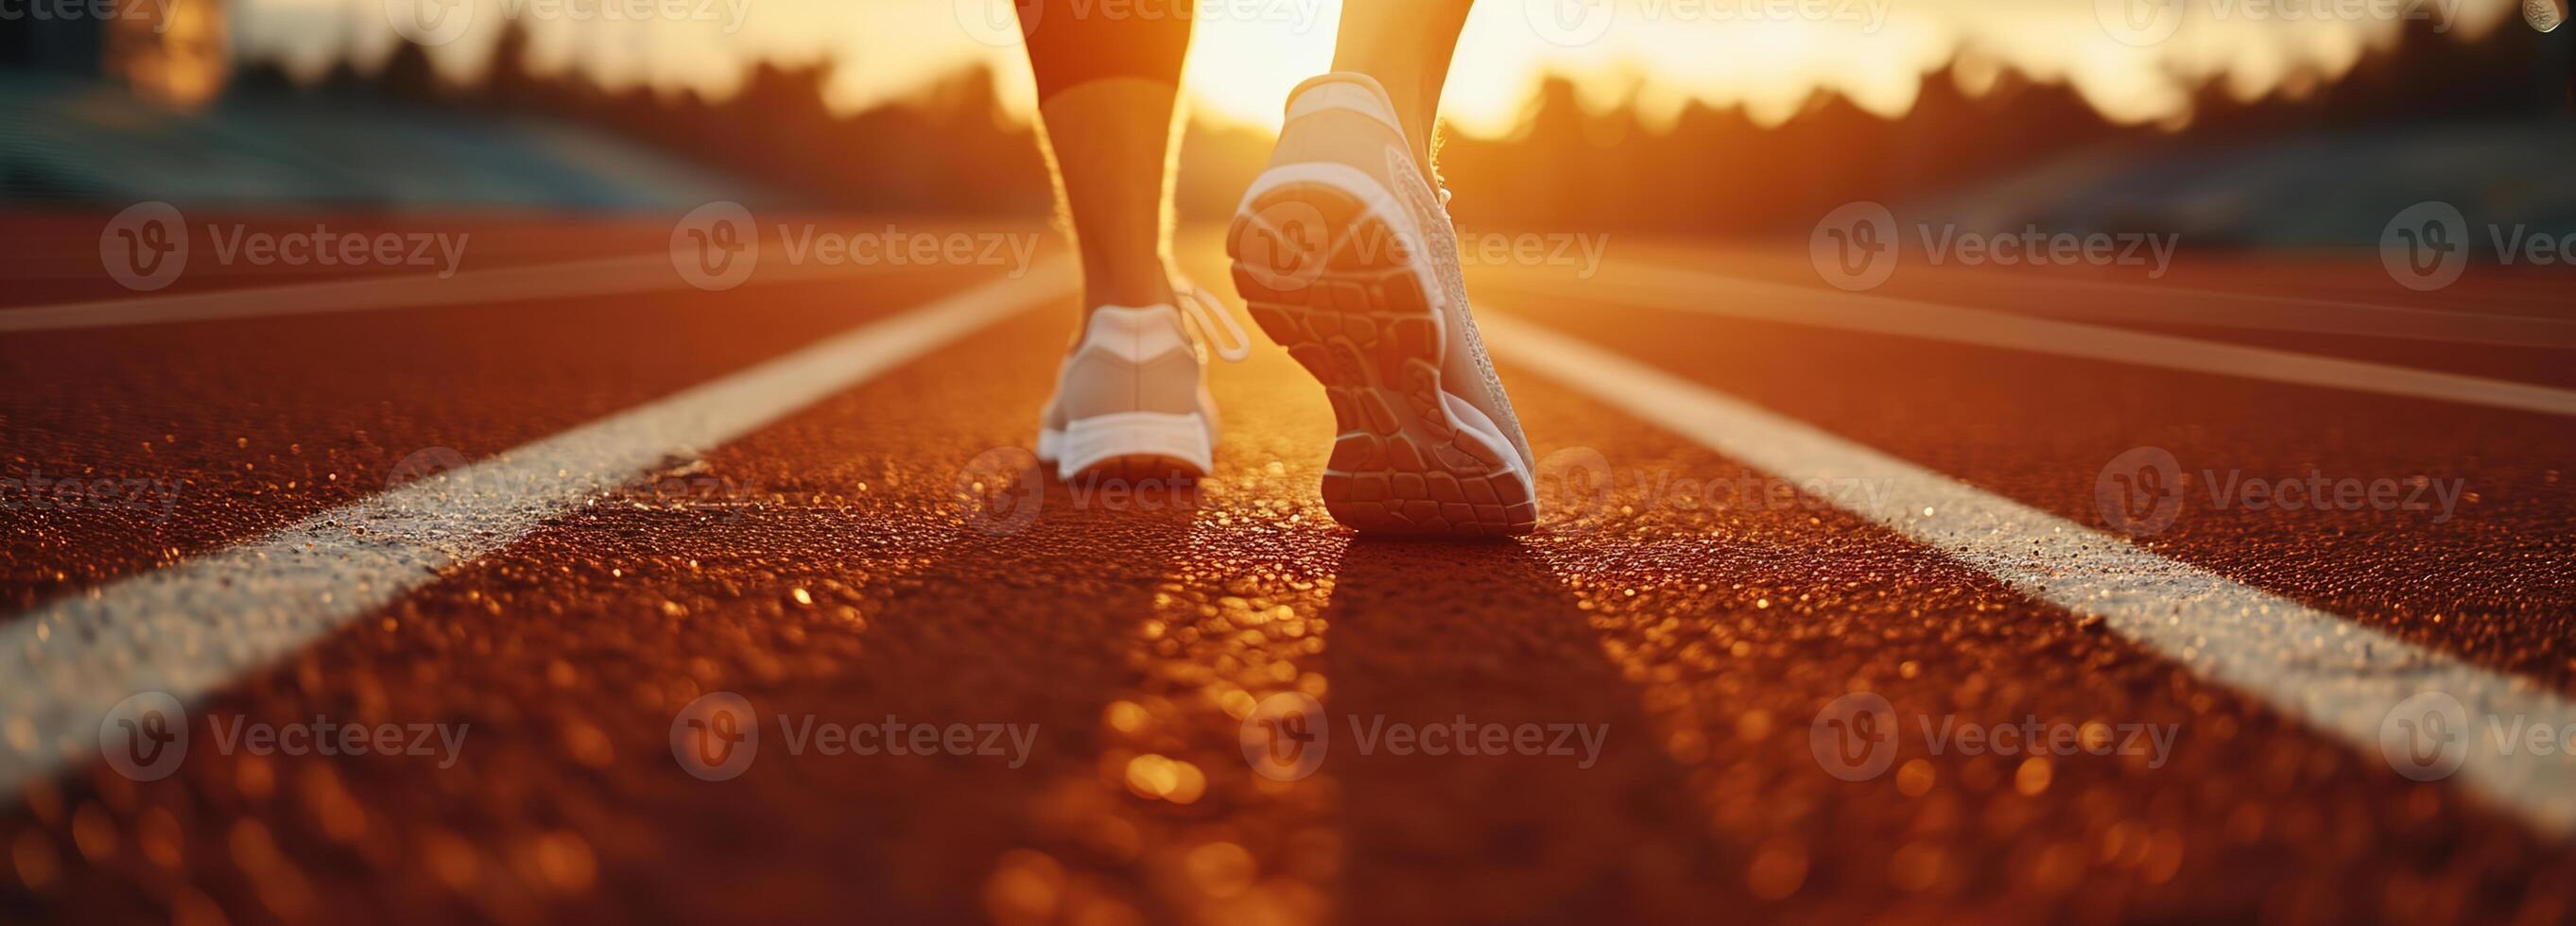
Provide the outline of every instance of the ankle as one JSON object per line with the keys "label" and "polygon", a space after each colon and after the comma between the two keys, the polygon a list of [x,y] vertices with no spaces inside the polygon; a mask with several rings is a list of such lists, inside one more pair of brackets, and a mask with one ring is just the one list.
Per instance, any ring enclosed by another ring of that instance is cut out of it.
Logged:
{"label": "ankle", "polygon": [[1336,70],[1362,74],[1376,81],[1385,92],[1412,154],[1428,181],[1433,175],[1432,155],[1434,150],[1440,87],[1430,84],[1431,77],[1417,68],[1374,68],[1362,66],[1348,66],[1343,62],[1336,62]]}
{"label": "ankle", "polygon": [[1086,269],[1084,277],[1084,310],[1086,314],[1097,307],[1111,305],[1138,307],[1173,304],[1176,297],[1168,274],[1158,262],[1149,269],[1140,267],[1117,271]]}

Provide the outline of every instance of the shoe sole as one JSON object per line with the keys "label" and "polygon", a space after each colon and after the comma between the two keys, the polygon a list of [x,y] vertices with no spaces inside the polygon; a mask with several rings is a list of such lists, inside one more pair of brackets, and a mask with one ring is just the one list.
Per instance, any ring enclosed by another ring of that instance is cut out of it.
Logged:
{"label": "shoe sole", "polygon": [[[1337,521],[1362,533],[1461,536],[1517,535],[1532,531],[1536,518],[1533,485],[1517,465],[1518,454],[1490,420],[1465,420],[1444,401],[1442,366],[1448,345],[1438,286],[1425,262],[1407,259],[1403,238],[1370,199],[1335,182],[1297,178],[1292,167],[1257,184],[1231,226],[1227,242],[1235,282],[1257,324],[1323,385],[1336,418],[1337,438],[1321,487],[1327,509]],[[1302,230],[1308,241],[1321,231],[1328,247],[1282,247],[1280,223],[1319,224]]]}
{"label": "shoe sole", "polygon": [[1133,454],[1105,458],[1083,467],[1071,476],[1060,478],[1069,483],[1076,483],[1174,487],[1194,483],[1204,475],[1190,462],[1176,458],[1152,454]]}
{"label": "shoe sole", "polygon": [[1207,475],[1212,470],[1212,451],[1206,425],[1198,415],[1134,412],[1102,415],[1075,421],[1064,431],[1042,431],[1038,457],[1056,467],[1060,479],[1066,482],[1113,481],[1190,481]]}

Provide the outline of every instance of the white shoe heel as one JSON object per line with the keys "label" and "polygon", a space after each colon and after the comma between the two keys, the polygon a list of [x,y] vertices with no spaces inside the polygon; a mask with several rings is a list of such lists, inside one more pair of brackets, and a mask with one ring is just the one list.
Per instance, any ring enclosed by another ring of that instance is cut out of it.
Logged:
{"label": "white shoe heel", "polygon": [[1207,422],[1198,414],[1127,412],[1092,416],[1072,421],[1064,430],[1041,433],[1041,456],[1057,461],[1059,478],[1072,482],[1093,470],[1116,470],[1118,475],[1133,478],[1149,476],[1203,477],[1212,471],[1212,449]]}

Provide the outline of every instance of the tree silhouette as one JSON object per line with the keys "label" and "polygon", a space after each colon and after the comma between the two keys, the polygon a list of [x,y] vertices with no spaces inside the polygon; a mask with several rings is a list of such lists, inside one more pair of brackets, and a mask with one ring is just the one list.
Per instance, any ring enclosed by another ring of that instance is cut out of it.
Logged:
{"label": "tree silhouette", "polygon": [[[2048,158],[2102,146],[2146,153],[2385,123],[2564,115],[2568,52],[2555,38],[2509,27],[2471,44],[2417,26],[2338,82],[2241,103],[2215,84],[2196,89],[2188,119],[2175,126],[2127,126],[2108,123],[2067,86],[2033,81],[2006,68],[1968,93],[1956,63],[1926,75],[1916,105],[1894,120],[1868,113],[1840,95],[1820,92],[1786,123],[1764,128],[1740,108],[1691,104],[1662,132],[1647,128],[1631,105],[1593,113],[1562,76],[1545,81],[1523,125],[1503,138],[1452,136],[1441,159],[1463,225],[1519,228],[1612,227],[1699,231],[1795,229],[1843,201],[1915,196],[2006,173]],[[789,192],[814,209],[1036,215],[1047,212],[1053,195],[1033,129],[1004,114],[995,75],[983,67],[962,71],[909,98],[850,115],[835,114],[825,96],[837,63],[753,65],[738,93],[726,99],[601,87],[577,71],[541,76],[527,66],[528,34],[514,21],[475,87],[448,86],[419,47],[405,44],[372,74],[339,62],[315,86],[297,87],[272,65],[252,65],[232,84],[234,93],[366,97],[413,106],[532,114],[589,124]],[[1184,140],[1178,205],[1185,218],[1222,219],[1267,156],[1268,138],[1257,132],[1194,122]]]}

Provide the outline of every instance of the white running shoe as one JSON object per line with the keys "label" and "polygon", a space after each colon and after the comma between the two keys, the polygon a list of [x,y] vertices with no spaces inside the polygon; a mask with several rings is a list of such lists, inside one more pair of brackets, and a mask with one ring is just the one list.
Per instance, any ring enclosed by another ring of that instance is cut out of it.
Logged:
{"label": "white running shoe", "polygon": [[1537,517],[1531,453],[1470,316],[1446,195],[1427,182],[1383,88],[1364,74],[1334,73],[1308,80],[1293,93],[1276,152],[1239,207],[1228,238],[1234,279],[1255,321],[1324,385],[1340,431],[1321,488],[1329,510],[1339,522],[1364,532],[1461,535],[1521,534],[1532,530]]}
{"label": "white running shoe", "polygon": [[[1036,456],[1055,465],[1065,481],[1103,477],[1129,479],[1194,478],[1210,474],[1218,419],[1204,381],[1208,349],[1229,361],[1239,361],[1250,352],[1247,335],[1209,291],[1186,283],[1174,284],[1180,306],[1102,306],[1093,311],[1082,335],[1061,364],[1056,392],[1045,407]],[[1234,345],[1230,349],[1214,337],[1217,331],[1229,332]]]}

